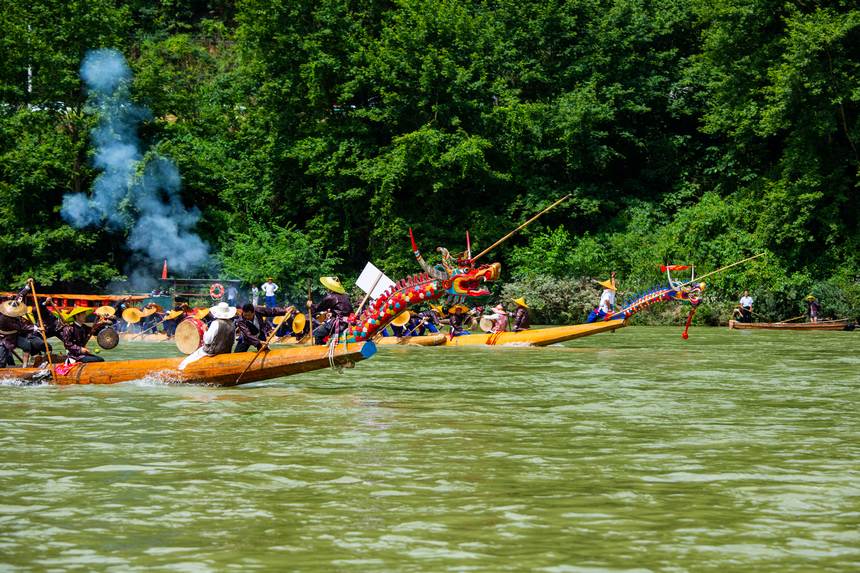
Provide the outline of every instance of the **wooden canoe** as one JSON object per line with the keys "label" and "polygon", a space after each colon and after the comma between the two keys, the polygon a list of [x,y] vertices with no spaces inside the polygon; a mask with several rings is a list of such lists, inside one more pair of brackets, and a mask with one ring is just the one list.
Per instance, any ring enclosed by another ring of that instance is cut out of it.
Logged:
{"label": "wooden canoe", "polygon": [[804,323],[781,322],[773,323],[746,323],[733,320],[730,320],[728,325],[729,329],[755,329],[803,331],[838,331],[853,330],[855,326],[854,322],[849,319],[843,319],[841,320],[833,320]]}
{"label": "wooden canoe", "polygon": [[[605,332],[613,331],[628,325],[626,320],[603,321],[583,324],[534,329],[518,332],[507,332],[495,334],[485,333],[464,335],[450,338],[446,335],[440,345],[447,346],[546,346]],[[410,337],[410,344],[417,344],[419,339],[432,338],[440,335]],[[437,345],[428,343],[424,345]],[[387,340],[382,337],[381,341]]]}
{"label": "wooden canoe", "polygon": [[447,337],[445,334],[439,333],[420,336],[394,337],[381,337],[376,339],[377,345],[406,345],[429,346],[435,346],[444,345]]}
{"label": "wooden canoe", "polygon": [[[183,372],[176,369],[184,357],[101,362],[76,364],[66,375],[57,375],[54,383],[60,385],[85,384],[112,384],[148,378],[169,383],[188,383],[227,386],[236,385],[237,379],[254,357],[255,352],[244,352],[205,357],[191,364]],[[241,384],[286,376],[330,367],[327,346],[301,347],[274,349],[260,354],[251,367],[241,378]],[[334,365],[348,366],[372,356],[377,351],[372,341],[347,345],[339,344],[334,354]],[[8,368],[0,371],[0,376],[23,380],[31,380],[45,371],[33,368]],[[49,377],[45,382],[52,382]]]}

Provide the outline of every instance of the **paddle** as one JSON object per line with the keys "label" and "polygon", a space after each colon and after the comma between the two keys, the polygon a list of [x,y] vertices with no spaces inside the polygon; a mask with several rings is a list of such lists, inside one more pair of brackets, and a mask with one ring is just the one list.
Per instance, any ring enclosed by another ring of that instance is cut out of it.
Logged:
{"label": "paddle", "polygon": [[39,322],[40,330],[45,346],[46,355],[51,373],[52,381],[56,383],[56,375],[54,371],[52,360],[51,351],[47,341],[44,324],[42,318],[39,304],[37,294],[35,290],[34,280],[31,277],[28,281],[32,295],[33,295],[34,305]]}
{"label": "paddle", "polygon": [[807,314],[803,314],[783,321],[780,321],[784,323],[787,322],[792,322],[799,319],[804,318],[808,315]]}
{"label": "paddle", "polygon": [[156,325],[151,326],[132,337],[132,339],[135,339],[141,337],[147,332],[150,330],[154,329],[161,325],[165,322],[167,321],[167,319],[163,319],[163,320],[155,324]]}
{"label": "paddle", "polygon": [[571,197],[571,195],[569,194],[555,202],[507,234],[471,259],[472,264],[473,263],[515,234],[522,229],[526,227],[543,215]]}
{"label": "paddle", "polygon": [[275,335],[278,329],[276,326],[272,331],[267,338],[265,342],[257,351],[251,361],[248,365],[239,376],[236,381],[238,385],[244,375],[251,367],[254,363],[259,355],[265,350],[268,351],[268,346],[271,341]]}
{"label": "paddle", "polygon": [[308,282],[307,293],[307,302],[310,304],[307,304],[307,315],[308,335],[310,338],[310,345],[313,346],[314,345],[313,332],[313,324],[311,316],[311,308],[312,304],[311,291],[311,282],[309,278]]}

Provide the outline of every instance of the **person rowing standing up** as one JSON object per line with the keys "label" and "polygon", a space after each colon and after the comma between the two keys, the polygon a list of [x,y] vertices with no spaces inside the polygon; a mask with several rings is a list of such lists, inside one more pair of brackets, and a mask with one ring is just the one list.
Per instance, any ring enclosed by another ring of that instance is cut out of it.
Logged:
{"label": "person rowing standing up", "polygon": [[815,296],[810,294],[805,299],[807,303],[808,311],[808,315],[810,322],[814,323],[818,322],[821,310],[820,305]]}
{"label": "person rowing standing up", "polygon": [[750,295],[748,290],[744,290],[742,296],[739,301],[740,322],[748,323],[752,322],[752,310],[754,299]]}
{"label": "person rowing standing up", "polygon": [[322,344],[325,338],[332,335],[337,335],[347,329],[350,316],[353,312],[353,307],[349,297],[337,277],[321,277],[320,282],[329,291],[319,304],[313,304],[310,299],[306,304],[314,315],[321,312],[327,312],[326,318],[313,332],[315,344]]}

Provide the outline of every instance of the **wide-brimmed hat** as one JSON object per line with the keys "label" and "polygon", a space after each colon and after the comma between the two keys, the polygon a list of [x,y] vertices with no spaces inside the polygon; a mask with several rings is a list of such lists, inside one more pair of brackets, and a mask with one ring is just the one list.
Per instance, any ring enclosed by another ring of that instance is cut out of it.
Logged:
{"label": "wide-brimmed hat", "polygon": [[599,284],[605,288],[613,291],[617,290],[614,282],[612,279],[608,279],[604,281],[599,281],[598,284]]}
{"label": "wide-brimmed hat", "polygon": [[320,282],[329,290],[341,294],[345,294],[346,292],[340,281],[337,277],[332,276],[320,277]]}
{"label": "wide-brimmed hat", "polygon": [[812,301],[816,300],[816,297],[814,295],[810,294],[805,297],[806,302],[807,301]]}
{"label": "wide-brimmed hat", "polygon": [[448,314],[451,315],[455,314],[458,310],[462,312],[468,312],[469,308],[467,306],[460,304],[458,304],[453,306],[448,309]]}
{"label": "wide-brimmed hat", "polygon": [[10,301],[6,301],[0,304],[0,313],[8,317],[17,318],[27,314],[27,306],[22,302],[15,300]]}
{"label": "wide-brimmed hat", "polygon": [[81,314],[89,314],[93,312],[93,309],[86,307],[75,307],[71,310],[65,314],[65,320],[70,323],[74,317]]}
{"label": "wide-brimmed hat", "polygon": [[521,298],[512,299],[514,303],[520,306],[525,308],[529,308],[525,301],[524,297],[519,297]]}
{"label": "wide-brimmed hat", "polygon": [[141,318],[142,317],[148,317],[156,313],[157,309],[153,307],[145,307],[140,313]]}
{"label": "wide-brimmed hat", "polygon": [[156,303],[152,302],[150,302],[144,307],[148,309],[153,307],[154,311],[160,313],[164,311],[164,308],[160,305]]}
{"label": "wide-brimmed hat", "polygon": [[507,312],[504,308],[504,307],[501,303],[496,305],[493,309],[493,311],[499,314],[507,314]]}
{"label": "wide-brimmed hat", "polygon": [[231,306],[225,302],[221,302],[216,305],[210,308],[209,307],[209,312],[214,318],[219,319],[229,319],[233,318],[236,314],[236,307]]}
{"label": "wide-brimmed hat", "polygon": [[184,310],[175,310],[168,312],[166,316],[165,315],[165,320],[172,320],[184,314]]}
{"label": "wide-brimmed hat", "polygon": [[135,307],[130,307],[123,310],[122,315],[123,320],[128,323],[133,324],[138,323],[142,316],[141,310]]}
{"label": "wide-brimmed hat", "polygon": [[105,305],[107,306],[102,306],[95,309],[94,313],[99,316],[103,318],[114,316],[116,314],[116,310],[114,307]]}
{"label": "wide-brimmed hat", "polygon": [[429,304],[430,309],[440,315],[444,315],[444,310],[443,306],[439,305],[437,305]]}
{"label": "wide-brimmed hat", "polygon": [[202,320],[211,313],[209,308],[202,308],[196,310],[193,316],[198,320]]}

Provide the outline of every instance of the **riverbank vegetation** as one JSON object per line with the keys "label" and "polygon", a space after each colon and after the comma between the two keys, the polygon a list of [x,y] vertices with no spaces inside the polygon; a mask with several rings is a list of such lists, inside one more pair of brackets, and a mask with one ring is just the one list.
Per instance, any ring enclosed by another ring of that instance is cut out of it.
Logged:
{"label": "riverbank vegetation", "polygon": [[[175,0],[160,2],[94,0],[84,3],[1,0],[0,7],[0,286],[12,287],[31,275],[54,289],[95,289],[146,264],[132,255],[123,229],[74,230],[58,215],[64,194],[89,190],[96,176],[88,136],[97,119],[88,113],[78,67],[87,50],[111,46],[124,53],[134,73],[131,95],[153,112],[139,134],[152,153],[172,158],[182,174],[182,201],[203,213],[197,231],[211,247],[213,267],[249,282],[271,274],[297,290],[312,276],[331,271],[353,278],[368,259],[396,278],[416,270],[407,239],[410,226],[426,253],[438,244],[460,252],[468,229],[476,250],[488,245],[529,216],[567,193],[573,198],[491,254],[505,265],[506,292],[541,298],[552,309],[551,284],[562,290],[617,270],[624,290],[637,291],[660,283],[660,262],[693,263],[702,273],[761,251],[768,255],[709,281],[709,303],[720,312],[747,287],[755,294],[762,314],[774,319],[796,316],[805,294],[818,294],[827,312],[843,316],[860,315],[860,200],[860,9],[854,1],[790,2],[770,0],[561,0],[552,2],[415,0],[353,2],[349,0]],[[546,313],[540,320],[581,320],[568,308]],[[162,261],[150,261],[149,275],[157,276]]]}

